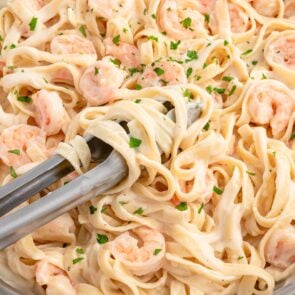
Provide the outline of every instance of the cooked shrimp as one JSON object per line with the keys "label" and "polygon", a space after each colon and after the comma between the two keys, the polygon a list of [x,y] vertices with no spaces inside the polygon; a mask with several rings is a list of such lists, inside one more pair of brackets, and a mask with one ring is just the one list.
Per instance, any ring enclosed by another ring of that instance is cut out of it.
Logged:
{"label": "cooked shrimp", "polygon": [[93,43],[87,39],[74,34],[70,34],[66,35],[59,35],[53,38],[50,45],[50,49],[53,54],[57,54],[61,55],[66,54],[87,54],[92,55],[96,57],[96,52]]}
{"label": "cooked shrimp", "polygon": [[289,225],[282,229],[277,230],[271,237],[268,241],[265,248],[265,253],[266,261],[274,266],[284,269],[291,265],[291,264],[295,262],[295,226]]}
{"label": "cooked shrimp", "polygon": [[56,242],[69,243],[73,242],[75,239],[75,229],[76,229],[74,221],[68,213],[66,213],[45,225],[33,232],[33,238],[35,241],[42,242],[48,242],[52,241]]}
{"label": "cooked shrimp", "polygon": [[87,68],[83,74],[80,80],[79,84],[81,92],[90,105],[93,106],[101,105],[111,101],[116,95],[125,78],[126,74],[125,72],[119,69],[116,65],[111,62],[109,58],[104,58]]}
{"label": "cooked shrimp", "polygon": [[251,0],[248,2],[252,2],[253,8],[260,14],[269,17],[274,17],[278,14],[279,10],[279,1],[277,0]]}
{"label": "cooked shrimp", "polygon": [[233,33],[239,33],[246,32],[249,28],[249,24],[250,26],[248,15],[237,5],[233,4],[229,4],[229,9],[231,25],[231,29]]}
{"label": "cooked shrimp", "polygon": [[31,160],[26,153],[26,149],[33,144],[37,144],[43,146],[45,145],[45,135],[41,129],[37,127],[24,124],[20,124],[4,129],[0,137],[0,157],[3,162],[8,166],[13,166],[17,168],[32,161]]}
{"label": "cooked shrimp", "polygon": [[295,70],[295,36],[294,32],[288,34],[280,36],[270,43],[268,50],[268,54],[275,62],[285,66],[286,67],[292,70]]}
{"label": "cooked shrimp", "polygon": [[248,108],[251,118],[251,122],[258,124],[270,124],[272,131],[272,133],[275,138],[279,137],[286,128],[288,124],[290,118],[295,108],[295,102],[288,88],[283,84],[277,81],[269,80],[267,81],[262,81],[253,89],[251,94],[249,98],[249,104]]}
{"label": "cooked shrimp", "polygon": [[162,30],[166,32],[168,36],[174,39],[179,40],[191,39],[193,38],[204,37],[207,35],[207,31],[204,26],[204,22],[205,18],[198,10],[199,6],[195,3],[191,1],[188,6],[184,6],[184,1],[174,0],[164,0],[161,5],[157,19]]}
{"label": "cooked shrimp", "polygon": [[143,87],[158,86],[172,85],[177,84],[182,84],[187,82],[187,80],[184,69],[181,65],[176,62],[171,61],[163,60],[147,66],[143,72],[138,79],[138,83]]}
{"label": "cooked shrimp", "polygon": [[131,68],[135,68],[140,66],[140,56],[139,51],[136,46],[120,41],[121,42],[117,45],[113,43],[112,38],[105,38],[104,42],[106,49],[106,55],[110,55],[120,60],[121,63],[126,66]]}
{"label": "cooked shrimp", "polygon": [[112,254],[128,269],[134,274],[139,276],[155,272],[161,268],[163,264],[165,255],[165,241],[164,237],[161,233],[156,230],[143,226],[132,231],[139,239],[143,246],[138,247],[138,240],[130,235],[130,232],[126,232],[120,235],[108,245],[111,247]]}
{"label": "cooked shrimp", "polygon": [[46,291],[46,295],[76,295],[77,293],[70,280],[67,276],[61,275],[51,276],[50,278],[47,285]]}
{"label": "cooked shrimp", "polygon": [[56,134],[60,131],[63,126],[65,114],[65,109],[64,109],[62,100],[59,95],[55,92],[50,92],[46,90],[40,90],[32,96],[33,103],[36,111],[36,119],[37,123],[41,128],[48,135],[52,135]]}
{"label": "cooked shrimp", "polygon": [[295,0],[285,0],[285,6],[284,17],[290,19],[295,20]]}
{"label": "cooked shrimp", "polygon": [[51,276],[60,275],[66,275],[66,273],[61,269],[57,267],[45,260],[42,260],[36,263],[36,280],[38,284],[42,286],[47,284]]}
{"label": "cooked shrimp", "polygon": [[207,14],[211,13],[214,9],[215,8],[216,0],[197,0],[198,11],[202,13],[203,14]]}
{"label": "cooked shrimp", "polygon": [[136,5],[134,1],[135,0],[114,0],[110,1],[100,0],[88,0],[88,2],[89,8],[93,10],[97,15],[106,19],[109,19],[114,18],[119,16],[123,17],[125,16],[129,16],[131,12],[136,10]]}

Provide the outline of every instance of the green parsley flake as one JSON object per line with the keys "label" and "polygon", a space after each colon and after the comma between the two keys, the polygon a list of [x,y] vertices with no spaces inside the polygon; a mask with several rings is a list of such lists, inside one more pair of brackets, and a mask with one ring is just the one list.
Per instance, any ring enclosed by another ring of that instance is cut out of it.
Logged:
{"label": "green parsley flake", "polygon": [[247,174],[251,176],[255,176],[256,174],[252,172],[248,171],[246,171]]}
{"label": "green parsley flake", "polygon": [[140,215],[141,215],[145,212],[144,211],[141,207],[139,208],[133,212],[133,214]]}
{"label": "green parsley flake", "polygon": [[203,65],[203,69],[205,69],[208,65],[209,64],[205,63]]}
{"label": "green parsley flake", "polygon": [[203,202],[198,210],[198,214],[200,214],[202,211],[204,207],[204,203]]}
{"label": "green parsley flake", "polygon": [[108,242],[109,240],[107,235],[101,234],[96,234],[96,237],[97,243],[102,244],[104,244]]}
{"label": "green parsley flake", "polygon": [[123,206],[124,205],[128,204],[128,202],[123,201],[119,201],[119,204]]}
{"label": "green parsley flake", "polygon": [[18,96],[17,99],[18,101],[26,103],[31,103],[32,102],[32,98],[28,96]]}
{"label": "green parsley flake", "polygon": [[149,37],[148,35],[148,40],[152,40],[158,42],[158,37],[151,35]]}
{"label": "green parsley flake", "polygon": [[156,19],[156,15],[154,14],[153,14],[150,16],[154,19]]}
{"label": "green parsley flake", "polygon": [[121,45],[120,44],[120,35],[115,35],[117,36],[113,37],[112,42],[117,46]]}
{"label": "green parsley flake", "polygon": [[225,76],[221,79],[224,81],[225,81],[229,82],[233,80],[234,78],[230,76]]}
{"label": "green parsley flake", "polygon": [[210,127],[210,121],[208,121],[203,128],[203,130],[208,131]]}
{"label": "green parsley flake", "polygon": [[12,149],[14,150],[9,150],[8,152],[16,155],[20,155],[20,150],[18,149]]}
{"label": "green parsley flake", "polygon": [[180,44],[182,42],[180,40],[174,43],[172,40],[170,43],[170,49],[172,50],[176,50]]}
{"label": "green parsley flake", "polygon": [[107,210],[107,206],[105,206],[101,209],[101,213],[103,213]]}
{"label": "green parsley flake", "polygon": [[295,133],[292,133],[290,137],[290,141],[291,140],[295,139]]}
{"label": "green parsley flake", "polygon": [[1,34],[0,36],[0,42],[4,41],[3,37],[2,36]]}
{"label": "green parsley flake", "polygon": [[180,211],[184,211],[188,209],[187,203],[185,202],[181,202],[176,206],[176,210],[177,209]]}
{"label": "green parsley flake", "polygon": [[253,64],[254,66],[259,62],[257,60],[253,60],[252,62],[252,66]]}
{"label": "green parsley flake", "polygon": [[37,17],[33,17],[30,22],[29,24],[30,30],[30,31],[34,31],[36,27],[38,19]]}
{"label": "green parsley flake", "polygon": [[262,80],[267,79],[269,78],[263,73],[262,76]]}
{"label": "green parsley flake", "polygon": [[206,87],[206,90],[210,95],[213,91],[213,89],[211,85],[210,85]]}
{"label": "green parsley flake", "polygon": [[13,178],[17,178],[17,174],[14,168],[15,167],[10,166],[10,174]]}
{"label": "green parsley flake", "polygon": [[93,215],[97,210],[97,208],[92,205],[89,207],[90,214]]}
{"label": "green parsley flake", "polygon": [[163,249],[157,248],[155,250],[154,248],[153,255],[155,256],[159,254],[162,250]]}
{"label": "green parsley flake", "polygon": [[236,90],[237,86],[235,85],[234,84],[230,91],[228,95],[229,96],[233,95]]}
{"label": "green parsley flake", "polygon": [[128,70],[130,73],[132,75],[136,73],[141,72],[141,70],[137,68],[129,68]]}
{"label": "green parsley flake", "polygon": [[216,88],[216,87],[212,90],[215,90],[213,91],[219,94],[223,94],[225,91],[225,89],[223,88]]}
{"label": "green parsley flake", "polygon": [[129,147],[132,148],[136,148],[140,146],[142,142],[143,141],[137,138],[131,137],[129,143]]}
{"label": "green parsley flake", "polygon": [[12,44],[8,47],[11,49],[17,48],[16,47],[16,45],[14,44]]}
{"label": "green parsley flake", "polygon": [[180,22],[183,26],[183,27],[187,29],[191,26],[192,22],[192,19],[189,17],[186,18]]}
{"label": "green parsley flake", "polygon": [[238,260],[238,261],[243,259],[244,257],[243,256],[239,256],[237,260]]}
{"label": "green parsley flake", "polygon": [[216,186],[213,187],[213,192],[217,193],[215,194],[221,195],[223,192],[223,190]]}
{"label": "green parsley flake", "polygon": [[251,49],[249,49],[245,51],[240,55],[244,56],[249,54],[254,50]]}
{"label": "green parsley flake", "polygon": [[44,82],[47,83],[48,83],[48,80],[47,79],[43,77]]}
{"label": "green parsley flake", "polygon": [[205,14],[204,16],[205,20],[205,22],[209,23],[210,21],[210,15],[209,14]]}
{"label": "green parsley flake", "polygon": [[99,74],[99,70],[96,66],[95,69],[95,75]]}
{"label": "green parsley flake", "polygon": [[141,101],[141,99],[137,99],[136,98],[135,103],[139,104]]}
{"label": "green parsley flake", "polygon": [[188,97],[189,99],[193,99],[194,96],[193,95],[188,89],[184,89],[186,90],[183,92],[184,97]]}
{"label": "green parsley flake", "polygon": [[158,67],[154,69],[154,73],[155,71],[157,75],[160,76],[164,74],[164,70]]}
{"label": "green parsley flake", "polygon": [[87,35],[86,33],[86,29],[85,25],[81,25],[79,28],[79,30],[84,37],[88,36]]}
{"label": "green parsley flake", "polygon": [[114,64],[119,67],[121,64],[120,60],[116,59],[112,59],[111,57],[110,61]]}
{"label": "green parsley flake", "polygon": [[276,157],[276,151],[275,151],[273,152],[272,153],[273,157]]}
{"label": "green parsley flake", "polygon": [[187,69],[186,73],[186,77],[189,78],[191,75],[193,71],[193,70],[191,67]]}
{"label": "green parsley flake", "polygon": [[226,40],[224,40],[224,46],[230,45],[228,44],[230,43]]}
{"label": "green parsley flake", "polygon": [[187,54],[188,60],[187,58],[186,62],[198,59],[198,53],[195,51],[188,51]]}
{"label": "green parsley flake", "polygon": [[83,257],[79,257],[72,260],[73,265],[74,264],[76,264],[80,262],[85,258]]}
{"label": "green parsley flake", "polygon": [[79,254],[85,254],[85,249],[81,248],[76,248],[76,253]]}
{"label": "green parsley flake", "polygon": [[143,87],[139,84],[136,84],[135,86],[135,90],[141,90],[142,88]]}

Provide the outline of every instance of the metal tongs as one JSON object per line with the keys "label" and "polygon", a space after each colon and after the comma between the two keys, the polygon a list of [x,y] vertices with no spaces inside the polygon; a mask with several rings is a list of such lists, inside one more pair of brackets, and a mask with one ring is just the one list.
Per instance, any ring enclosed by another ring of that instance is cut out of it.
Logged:
{"label": "metal tongs", "polygon": [[5,248],[38,228],[46,224],[61,215],[96,196],[108,190],[123,180],[127,174],[127,166],[125,161],[119,153],[115,151],[108,145],[99,139],[91,135],[83,136],[91,150],[92,162],[100,162],[95,168],[80,176],[63,186],[32,203],[26,206],[8,213],[13,209],[34,195],[68,174],[74,170],[73,166],[65,159],[61,156],[57,154],[42,163],[23,175],[17,178],[0,189],[0,249]]}

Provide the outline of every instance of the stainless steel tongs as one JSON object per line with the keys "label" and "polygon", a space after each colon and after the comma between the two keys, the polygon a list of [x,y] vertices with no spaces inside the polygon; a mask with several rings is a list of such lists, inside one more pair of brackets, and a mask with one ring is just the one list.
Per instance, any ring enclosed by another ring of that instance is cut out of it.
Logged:
{"label": "stainless steel tongs", "polygon": [[84,138],[89,146],[92,158],[92,162],[100,162],[96,167],[65,185],[50,193],[36,201],[26,206],[11,212],[10,211],[34,195],[68,174],[74,170],[71,164],[60,155],[55,155],[42,163],[25,174],[17,178],[0,189],[0,249],[5,248],[33,231],[88,200],[106,191],[122,181],[127,174],[127,167],[125,162],[121,155],[115,151],[108,145],[92,135],[86,135]]}

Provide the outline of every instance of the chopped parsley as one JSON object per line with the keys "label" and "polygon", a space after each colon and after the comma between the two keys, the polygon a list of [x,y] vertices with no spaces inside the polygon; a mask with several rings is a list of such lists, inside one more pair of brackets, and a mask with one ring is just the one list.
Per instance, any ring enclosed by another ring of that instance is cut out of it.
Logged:
{"label": "chopped parsley", "polygon": [[107,206],[105,206],[101,209],[101,213],[103,213],[107,210]]}
{"label": "chopped parsley", "polygon": [[14,44],[12,44],[8,47],[11,49],[17,48],[16,47],[16,45]]}
{"label": "chopped parsley", "polygon": [[154,248],[153,255],[155,256],[159,254],[162,250],[163,249],[157,248],[155,250]]}
{"label": "chopped parsley", "polygon": [[263,73],[262,76],[262,80],[269,78]]}
{"label": "chopped parsley", "polygon": [[96,237],[97,243],[102,244],[104,244],[108,242],[109,240],[107,235],[101,234],[96,234]]}
{"label": "chopped parsley", "polygon": [[209,23],[210,21],[210,15],[209,14],[205,14],[204,16],[205,20],[205,22]]}
{"label": "chopped parsley", "polygon": [[204,203],[203,202],[198,210],[198,214],[200,214],[202,211],[204,207]]}
{"label": "chopped parsley", "polygon": [[172,50],[176,50],[177,49],[181,42],[180,40],[176,42],[171,41],[170,44],[170,49]]}
{"label": "chopped parsley", "polygon": [[113,37],[112,42],[117,46],[121,45],[120,44],[120,35],[115,35],[117,36]]}
{"label": "chopped parsley", "polygon": [[184,211],[188,209],[187,204],[186,202],[181,202],[176,206],[176,210],[177,209],[180,211]]}
{"label": "chopped parsley", "polygon": [[252,63],[252,65],[255,65],[259,62],[257,60],[253,60]]}
{"label": "chopped parsley", "polygon": [[141,99],[137,99],[136,98],[135,103],[139,104],[141,101]]}
{"label": "chopped parsley", "polygon": [[256,174],[252,172],[248,171],[246,171],[247,174],[251,176],[255,176]]}
{"label": "chopped parsley", "polygon": [[126,29],[125,27],[123,30],[124,33],[127,33],[128,31],[127,27]]}
{"label": "chopped parsley", "polygon": [[139,84],[136,84],[135,87],[136,90],[141,90],[142,88],[143,87]]}
{"label": "chopped parsley", "polygon": [[188,89],[184,89],[186,90],[183,92],[184,97],[188,97],[189,99],[193,99],[194,96],[193,95]]}
{"label": "chopped parsley", "polygon": [[292,133],[290,137],[290,141],[291,140],[295,139],[295,133]]}
{"label": "chopped parsley", "polygon": [[131,137],[129,141],[129,147],[132,148],[136,148],[140,146],[142,142],[143,141],[139,139],[134,137]]}
{"label": "chopped parsley", "polygon": [[148,40],[152,40],[158,42],[158,37],[154,36],[155,35],[150,35],[149,37],[148,35]]}
{"label": "chopped parsley", "polygon": [[156,15],[154,13],[150,16],[154,19],[156,19]]}
{"label": "chopped parsley", "polygon": [[230,91],[228,95],[229,96],[233,95],[236,90],[237,86],[235,85],[234,84]]}
{"label": "chopped parsley", "polygon": [[276,157],[276,151],[275,151],[273,152],[272,153],[273,157]]}
{"label": "chopped parsley", "polygon": [[225,76],[221,79],[224,81],[225,81],[229,82],[233,80],[234,78],[230,76]]}
{"label": "chopped parsley", "polygon": [[219,94],[223,94],[225,91],[225,89],[223,88],[216,88],[216,87],[212,90],[215,90],[213,91]]}
{"label": "chopped parsley", "polygon": [[90,214],[93,215],[97,210],[98,209],[94,206],[92,204],[89,208]]}
{"label": "chopped parsley", "polygon": [[72,260],[73,265],[74,264],[76,264],[80,262],[85,258],[83,257],[79,257]]}
{"label": "chopped parsley", "polygon": [[140,215],[141,215],[145,212],[144,211],[141,207],[139,208],[133,212],[133,214]]}
{"label": "chopped parsley", "polygon": [[243,256],[239,256],[237,259],[238,261],[243,259],[244,257]]}
{"label": "chopped parsley", "polygon": [[32,98],[28,96],[17,96],[17,100],[21,102],[27,103],[31,103],[32,102]]}
{"label": "chopped parsley", "polygon": [[192,19],[189,17],[186,18],[180,22],[183,26],[183,27],[187,29],[191,26],[192,22]]}
{"label": "chopped parsley", "polygon": [[76,248],[76,253],[79,254],[85,254],[85,249],[81,248]]}
{"label": "chopped parsley", "polygon": [[186,59],[186,63],[187,62],[198,59],[198,53],[195,51],[188,51],[187,54],[188,59]]}
{"label": "chopped parsley", "polygon": [[30,30],[30,31],[34,31],[36,27],[38,19],[37,17],[33,17],[30,22],[29,24]]}
{"label": "chopped parsley", "polygon": [[3,37],[2,36],[1,34],[0,36],[0,42],[4,41]]}
{"label": "chopped parsley", "polygon": [[224,40],[224,46],[230,45],[228,44],[230,43],[226,40]]}
{"label": "chopped parsley", "polygon": [[154,69],[154,72],[159,76],[163,75],[164,74],[164,70],[158,67]]}
{"label": "chopped parsley", "polygon": [[210,85],[206,87],[206,91],[210,94],[212,93],[213,89],[211,85]]}
{"label": "chopped parsley", "polygon": [[124,205],[128,204],[128,202],[123,201],[119,201],[119,204],[123,206]]}
{"label": "chopped parsley", "polygon": [[213,192],[217,193],[215,194],[221,195],[223,192],[223,190],[216,186],[213,187]]}
{"label": "chopped parsley", "polygon": [[128,70],[130,73],[132,75],[136,73],[141,72],[141,70],[137,68],[129,68]]}
{"label": "chopped parsley", "polygon": [[203,128],[203,130],[208,131],[210,127],[210,121],[208,121]]}
{"label": "chopped parsley", "polygon": [[244,56],[249,54],[254,50],[251,49],[249,49],[245,51],[240,55]]}
{"label": "chopped parsley", "polygon": [[18,149],[15,149],[7,151],[12,154],[19,155],[20,155],[20,150]]}
{"label": "chopped parsley", "polygon": [[203,69],[205,69],[208,65],[209,64],[205,63],[203,65]]}
{"label": "chopped parsley", "polygon": [[110,61],[114,64],[119,67],[121,64],[120,60],[116,59],[112,59],[111,57]]}
{"label": "chopped parsley", "polygon": [[96,66],[95,69],[95,75],[99,74],[99,70]]}
{"label": "chopped parsley", "polygon": [[193,70],[191,67],[187,69],[186,73],[186,77],[189,78],[191,75],[193,71]]}
{"label": "chopped parsley", "polygon": [[17,174],[14,168],[15,167],[10,166],[10,174],[13,178],[17,178]]}
{"label": "chopped parsley", "polygon": [[48,80],[47,79],[43,77],[44,82],[47,83],[48,83]]}
{"label": "chopped parsley", "polygon": [[85,25],[81,25],[79,28],[79,30],[84,37],[88,36],[87,35],[86,33],[86,29]]}

